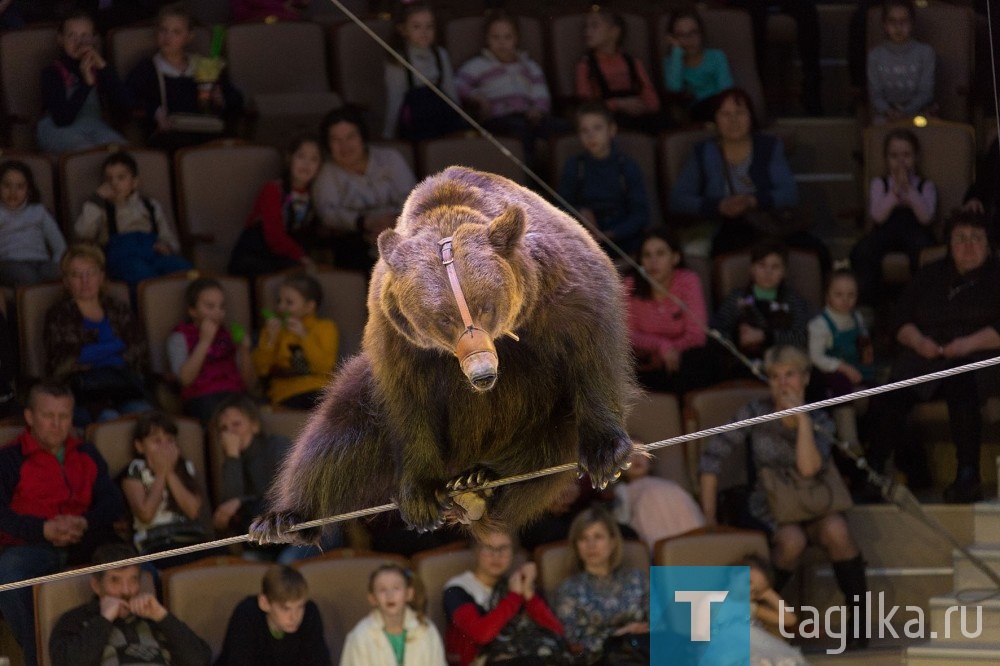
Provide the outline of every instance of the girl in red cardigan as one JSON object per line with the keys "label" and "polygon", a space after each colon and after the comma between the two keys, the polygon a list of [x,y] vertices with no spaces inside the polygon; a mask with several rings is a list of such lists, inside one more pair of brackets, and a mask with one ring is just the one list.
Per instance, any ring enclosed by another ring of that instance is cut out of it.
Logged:
{"label": "girl in red cardigan", "polygon": [[[706,335],[704,331],[707,315],[701,282],[696,273],[684,267],[680,244],[676,234],[665,228],[657,228],[647,232],[641,242],[638,260],[651,281],[637,275],[626,279],[629,336],[637,359],[639,380],[648,390],[674,392],[702,387],[710,381],[709,364],[704,361]],[[686,311],[674,299],[686,305]]]}

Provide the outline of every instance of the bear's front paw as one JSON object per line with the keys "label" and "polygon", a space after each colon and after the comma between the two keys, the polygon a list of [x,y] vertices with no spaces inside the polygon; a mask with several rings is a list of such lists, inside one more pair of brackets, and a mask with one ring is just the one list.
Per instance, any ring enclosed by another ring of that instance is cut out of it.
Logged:
{"label": "bear's front paw", "polygon": [[412,528],[420,532],[427,532],[432,531],[442,526],[444,519],[442,510],[450,508],[452,504],[444,490],[427,484],[419,486],[413,485],[404,487],[397,502],[402,519]]}
{"label": "bear's front paw", "polygon": [[593,487],[602,490],[612,482],[619,478],[621,472],[630,466],[628,461],[634,447],[629,437],[623,434],[596,442],[590,441],[591,446],[586,446],[587,441],[581,438],[580,457],[579,463],[581,474],[586,473],[590,476]]}
{"label": "bear's front paw", "polygon": [[302,530],[288,531],[294,526],[305,521],[298,514],[288,511],[272,511],[259,516],[254,520],[249,529],[250,541],[261,545],[272,543],[289,543],[303,545],[318,543],[322,532],[322,528],[310,528]]}

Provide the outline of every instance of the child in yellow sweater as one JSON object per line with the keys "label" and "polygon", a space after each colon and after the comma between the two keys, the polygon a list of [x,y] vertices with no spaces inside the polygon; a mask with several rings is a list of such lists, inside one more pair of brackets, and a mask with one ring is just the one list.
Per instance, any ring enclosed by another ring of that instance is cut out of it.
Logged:
{"label": "child in yellow sweater", "polygon": [[298,409],[310,409],[317,403],[329,379],[337,358],[339,335],[335,322],[315,316],[323,296],[321,287],[315,279],[305,274],[294,274],[285,279],[279,287],[277,313],[269,313],[257,347],[252,353],[252,359],[258,376],[269,379],[269,397],[271,404]]}

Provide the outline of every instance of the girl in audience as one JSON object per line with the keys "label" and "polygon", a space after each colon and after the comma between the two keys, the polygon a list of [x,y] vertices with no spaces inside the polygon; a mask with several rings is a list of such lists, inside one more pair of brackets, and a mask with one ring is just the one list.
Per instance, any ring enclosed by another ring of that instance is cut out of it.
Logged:
{"label": "girl in audience", "polygon": [[[136,423],[132,442],[136,455],[129,465],[122,481],[122,490],[133,518],[134,544],[140,554],[152,553],[201,542],[207,538],[204,529],[198,520],[203,502],[203,496],[195,478],[195,469],[192,463],[181,456],[177,442],[178,427],[175,421],[161,411],[141,415]],[[201,553],[192,556],[177,556],[158,561],[157,566],[162,569],[202,557]]]}
{"label": "girl in audience", "polygon": [[[874,380],[874,355],[872,341],[864,322],[856,309],[858,289],[857,280],[849,269],[837,269],[829,276],[826,293],[826,305],[823,311],[808,323],[809,356],[814,367],[820,372],[825,385],[826,397],[834,397],[848,394]],[[840,439],[857,444],[858,438],[855,411],[852,403],[833,408],[832,412]]]}
{"label": "girl in audience", "polygon": [[727,58],[723,50],[704,48],[705,28],[700,14],[695,9],[683,9],[672,13],[667,28],[667,35],[670,51],[664,59],[663,66],[666,89],[673,93],[683,94],[689,98],[689,114],[692,120],[706,122],[712,120],[712,97],[722,91],[734,86]]}
{"label": "girl in audience", "polygon": [[630,340],[637,358],[640,383],[650,390],[663,391],[679,391],[701,387],[710,380],[704,371],[706,364],[703,357],[706,339],[704,328],[708,318],[700,278],[692,271],[684,268],[680,242],[675,232],[665,227],[659,227],[644,234],[639,251],[639,261],[649,280],[637,274],[626,278],[625,282],[629,297],[627,301]]}
{"label": "girl in audience", "polygon": [[57,38],[59,53],[56,62],[43,70],[41,76],[42,99],[46,115],[37,123],[37,138],[39,147],[46,152],[57,153],[80,151],[104,144],[125,143],[124,137],[108,125],[103,116],[109,109],[101,103],[105,97],[114,108],[125,110],[132,108],[131,97],[111,66],[105,61],[98,48],[98,38],[93,18],[85,12],[75,11],[60,22]]}
{"label": "girl in audience", "polygon": [[151,408],[143,372],[146,364],[147,345],[128,303],[113,298],[103,291],[105,276],[105,256],[97,246],[80,244],[69,248],[62,258],[60,268],[67,295],[48,310],[45,317],[44,336],[47,376],[69,384],[75,396],[74,425],[82,427],[92,422],[114,419],[123,414],[145,412]]}
{"label": "girl in audience", "polygon": [[416,182],[414,174],[398,151],[388,147],[370,145],[367,127],[359,111],[351,107],[332,110],[324,119],[321,128],[321,138],[325,143],[330,160],[320,170],[313,187],[314,203],[324,230],[330,233],[335,266],[369,273],[377,258],[376,237],[385,229],[393,226],[403,204]]}
{"label": "girl in audience", "polygon": [[646,643],[648,655],[648,609],[649,587],[645,571],[622,566],[623,542],[619,528],[613,518],[603,510],[595,507],[580,513],[570,527],[569,542],[572,548],[571,565],[574,574],[559,585],[555,597],[554,609],[564,628],[566,640],[582,649],[584,663],[592,664],[600,660],[615,637],[630,636]]}
{"label": "girl in audience", "polygon": [[252,281],[259,275],[276,272],[299,265],[307,269],[316,268],[307,250],[316,247],[318,222],[311,192],[322,163],[320,143],[313,137],[300,137],[291,144],[287,153],[286,169],[281,178],[266,183],[259,192],[246,222],[246,226],[233,250],[229,265],[229,273],[246,276]]}
{"label": "girl in audience", "polygon": [[235,393],[242,393],[255,383],[256,376],[250,356],[250,336],[237,324],[226,324],[226,297],[221,283],[214,278],[203,277],[193,280],[186,289],[184,296],[188,319],[177,325],[167,340],[167,355],[172,372],[180,382],[184,413],[197,418],[207,425],[218,404]]}
{"label": "girl in audience", "polygon": [[768,572],[769,567],[767,562],[754,555],[749,555],[734,566],[748,566],[750,576],[750,590],[751,622],[750,633],[751,665],[780,664],[784,666],[805,666],[809,663],[798,648],[793,647],[779,637],[782,633],[791,634],[797,626],[798,618],[788,605],[773,587]]}
{"label": "girl in audience", "polygon": [[[677,482],[650,474],[651,460],[647,454],[636,452],[629,459],[631,467],[623,473],[624,482],[615,484],[615,517],[618,523],[631,527],[651,550],[659,540],[681,534],[704,526],[705,520],[700,508],[691,496]],[[633,439],[633,445],[641,446],[642,442]]]}
{"label": "girl in audience", "polygon": [[922,178],[919,171],[920,146],[916,135],[906,128],[895,128],[886,134],[883,145],[885,172],[883,176],[873,179],[870,185],[868,215],[873,223],[870,232],[860,239],[852,251],[851,260],[858,279],[861,303],[875,304],[881,282],[882,261],[886,254],[897,251],[905,252],[909,256],[911,272],[917,272],[921,250],[934,245],[936,241],[931,225],[935,218],[937,199],[934,182]]}
{"label": "girl in audience", "polygon": [[[786,285],[784,280],[787,263],[787,248],[777,239],[765,239],[754,246],[751,251],[750,283],[747,287],[734,290],[726,297],[711,320],[711,326],[733,342],[740,351],[752,361],[761,361],[766,349],[774,345],[793,345],[804,350],[807,345],[807,327],[809,319],[809,306],[802,296]],[[750,372],[727,353],[718,355],[723,364],[722,371],[723,378],[746,376]]]}
{"label": "girl in audience", "polygon": [[170,113],[203,114],[231,117],[243,108],[243,97],[231,84],[225,69],[208,77],[211,64],[206,58],[187,52],[193,38],[194,18],[182,4],[174,3],[160,9],[157,21],[157,53],[135,66],[126,79],[127,85],[135,99],[136,106],[143,115],[143,123],[148,145],[169,150],[198,144],[218,137],[222,132],[199,132],[187,131],[171,123]]}
{"label": "girl in audience", "polygon": [[932,110],[934,98],[935,68],[936,54],[931,46],[914,40],[911,35],[915,14],[914,0],[885,0],[882,10],[882,25],[887,41],[871,50],[867,59],[867,72],[869,99],[874,123],[882,123],[915,116]]}
{"label": "girl in audience", "polygon": [[0,285],[10,287],[33,284],[55,279],[59,276],[59,261],[66,249],[66,243],[57,223],[41,203],[39,193],[30,168],[23,162],[12,160],[0,163]]}
{"label": "girl in audience", "polygon": [[568,125],[562,120],[551,115],[551,99],[542,69],[526,52],[518,50],[520,34],[516,18],[502,11],[496,11],[487,16],[484,28],[486,45],[481,54],[462,64],[456,75],[456,87],[459,95],[465,104],[475,107],[485,128],[496,134],[521,138],[528,164],[533,164],[536,141],[568,129]]}
{"label": "girl in audience", "polygon": [[346,638],[339,666],[443,666],[445,662],[444,647],[437,629],[417,608],[413,573],[397,564],[389,563],[380,566],[369,576],[368,601],[373,610],[353,628]]}
{"label": "girl in audience", "polygon": [[625,22],[622,16],[607,9],[597,9],[587,14],[584,25],[584,40],[588,51],[576,66],[575,89],[577,96],[583,100],[601,100],[613,111],[618,125],[624,129],[641,131],[654,134],[664,128],[665,124],[660,113],[660,103],[642,61],[623,50]]}
{"label": "girl in audience", "polygon": [[448,580],[444,587],[443,601],[448,623],[446,641],[449,663],[467,666],[472,663],[499,663],[503,661],[524,665],[570,663],[568,647],[563,639],[562,625],[536,590],[537,568],[534,562],[528,562],[512,570],[515,547],[513,538],[505,531],[489,530],[473,544],[474,568]]}
{"label": "girl in audience", "polygon": [[[216,530],[235,534],[246,533],[253,519],[265,510],[265,495],[281,462],[291,445],[290,439],[281,435],[265,433],[262,429],[260,409],[251,397],[245,394],[233,394],[220,403],[212,420],[210,430],[214,435],[214,445],[221,447],[223,456],[219,499],[220,503],[213,514],[213,523]],[[316,546],[277,546],[257,547],[247,552],[247,556],[256,559],[275,559],[284,565],[321,552]],[[324,532],[322,549],[335,548],[342,544],[340,529]]]}
{"label": "girl in audience", "polygon": [[[386,108],[383,137],[417,141],[435,138],[468,127],[459,114],[432,90],[413,76],[411,71],[391,61],[385,66]],[[430,5],[422,2],[403,3],[395,22],[397,50],[422,74],[453,101],[459,100],[448,52],[436,44],[435,16]]]}
{"label": "girl in audience", "polygon": [[253,364],[259,377],[269,380],[268,394],[272,404],[298,409],[310,409],[318,402],[336,362],[339,338],[338,330],[333,320],[318,318],[317,312],[323,297],[321,286],[314,278],[303,273],[289,276],[283,280],[278,292],[277,312],[268,317],[257,347],[252,353]]}

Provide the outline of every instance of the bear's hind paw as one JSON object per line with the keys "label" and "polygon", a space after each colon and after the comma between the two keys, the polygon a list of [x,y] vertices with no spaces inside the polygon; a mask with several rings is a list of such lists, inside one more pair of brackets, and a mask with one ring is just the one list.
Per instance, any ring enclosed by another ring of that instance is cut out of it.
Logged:
{"label": "bear's hind paw", "polygon": [[310,544],[318,541],[321,533],[321,528],[310,528],[302,530],[288,531],[295,526],[305,521],[297,514],[289,511],[271,511],[257,517],[249,528],[250,542],[262,545],[275,543]]}
{"label": "bear's hind paw", "polygon": [[629,458],[633,450],[633,445],[629,437],[621,437],[613,440],[613,444],[602,448],[598,448],[588,453],[581,451],[579,466],[581,478],[584,473],[589,474],[593,488],[603,490],[611,483],[615,481],[620,477],[622,472],[630,467]]}

